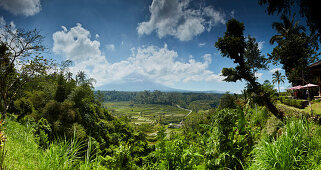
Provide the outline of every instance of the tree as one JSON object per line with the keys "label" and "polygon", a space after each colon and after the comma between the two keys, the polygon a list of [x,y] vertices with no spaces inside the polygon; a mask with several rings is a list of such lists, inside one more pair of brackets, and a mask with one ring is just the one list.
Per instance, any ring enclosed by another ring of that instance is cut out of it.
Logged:
{"label": "tree", "polygon": [[97,100],[101,103],[105,102],[104,101],[104,97],[105,97],[103,93],[99,90],[98,90],[95,95],[96,100]]}
{"label": "tree", "polygon": [[2,111],[2,116],[5,117],[10,105],[13,101],[19,91],[21,91],[26,83],[31,81],[35,78],[46,73],[46,70],[50,68],[48,60],[36,55],[45,49],[41,44],[42,37],[37,30],[27,31],[20,30],[18,29],[14,29],[9,26],[5,26],[0,28],[0,67],[0,92]]}
{"label": "tree", "polygon": [[279,43],[278,44],[269,55],[269,59],[275,64],[281,63],[287,77],[290,82],[294,85],[302,84],[309,79],[309,74],[307,66],[312,63],[316,60],[318,55],[315,51],[318,47],[317,43],[313,37],[307,35],[304,31],[304,27],[298,24],[298,22],[294,22],[294,19],[290,20],[285,15],[281,15],[282,22],[274,22],[272,26],[279,34],[272,37],[270,41],[271,45],[275,42]]}
{"label": "tree", "polygon": [[58,75],[57,82],[57,87],[55,95],[55,100],[59,102],[63,102],[67,97],[66,92],[66,84],[64,76],[62,72]]}
{"label": "tree", "polygon": [[94,83],[97,81],[93,78],[87,78],[86,73],[83,71],[79,71],[76,76],[76,84],[81,85],[88,86],[92,88],[93,88],[93,83]]}
{"label": "tree", "polygon": [[245,80],[247,83],[247,90],[255,95],[256,100],[259,105],[264,105],[279,119],[283,120],[283,112],[279,111],[274,105],[271,100],[270,96],[264,92],[264,88],[261,84],[257,82],[257,78],[255,76],[255,72],[260,69],[267,69],[265,57],[261,55],[258,49],[258,45],[255,41],[255,39],[250,37],[247,42],[243,34],[244,30],[244,24],[240,22],[235,19],[231,19],[226,23],[227,29],[225,33],[224,32],[224,37],[219,38],[215,45],[220,51],[223,57],[227,57],[232,59],[236,65],[234,68],[223,68],[222,73],[225,77],[225,81],[229,82],[233,82]]}
{"label": "tree", "polygon": [[79,71],[76,76],[76,82],[78,85],[84,83],[86,79],[86,75],[84,71]]}
{"label": "tree", "polygon": [[73,77],[73,73],[68,71],[65,76],[66,76],[67,81],[72,81],[73,80],[72,75]]}
{"label": "tree", "polygon": [[287,16],[283,14],[281,17],[281,20],[284,22],[275,22],[272,24],[272,28],[276,29],[276,31],[280,34],[272,36],[270,40],[270,44],[274,45],[274,42],[279,42],[277,41],[282,40],[289,36],[293,34],[298,34],[302,31],[305,31],[305,26],[304,28],[301,24],[300,26],[298,21],[294,22],[294,16],[293,16],[291,21]]}
{"label": "tree", "polygon": [[277,69],[277,72],[276,70],[274,74],[273,72],[272,78],[272,82],[273,84],[277,83],[278,85],[278,89],[280,95],[280,90],[279,85],[280,83],[284,83],[285,77],[286,76],[281,75],[281,74]]}
{"label": "tree", "polygon": [[316,33],[320,40],[321,40],[321,22],[320,18],[321,14],[321,11],[319,7],[319,0],[259,0],[259,4],[262,5],[267,5],[266,11],[269,15],[273,15],[274,13],[281,14],[290,14],[292,9],[291,8],[297,6],[295,5],[299,6],[301,16],[306,18],[307,25],[308,25],[312,33]]}
{"label": "tree", "polygon": [[219,107],[221,109],[227,108],[236,109],[236,99],[237,99],[236,95],[232,95],[228,92],[227,92],[220,98],[220,102]]}

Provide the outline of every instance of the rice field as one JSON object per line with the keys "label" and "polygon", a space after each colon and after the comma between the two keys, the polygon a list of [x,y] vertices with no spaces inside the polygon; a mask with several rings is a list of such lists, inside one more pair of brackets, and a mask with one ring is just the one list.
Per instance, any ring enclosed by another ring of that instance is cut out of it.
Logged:
{"label": "rice field", "polygon": [[180,122],[189,112],[189,111],[173,106],[166,105],[150,104],[135,104],[131,102],[106,102],[105,104],[104,102],[104,107],[108,109],[113,116],[119,117],[126,116],[134,124],[140,125],[144,123],[159,123],[165,125],[167,125],[171,123],[175,124]]}
{"label": "rice field", "polygon": [[157,140],[157,133],[161,125],[166,127],[166,133],[168,137],[172,133],[180,133],[180,129],[178,129],[180,123],[189,112],[189,111],[174,106],[153,104],[135,104],[131,102],[104,102],[104,107],[114,116],[122,118],[126,117],[126,120],[129,120],[136,129],[145,133],[150,144],[154,144]]}

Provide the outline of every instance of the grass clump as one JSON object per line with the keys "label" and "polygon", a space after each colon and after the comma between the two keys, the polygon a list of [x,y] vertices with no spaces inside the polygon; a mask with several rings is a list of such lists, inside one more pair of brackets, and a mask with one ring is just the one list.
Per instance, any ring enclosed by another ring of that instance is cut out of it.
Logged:
{"label": "grass clump", "polygon": [[38,169],[40,161],[41,153],[38,147],[35,136],[33,134],[33,129],[31,125],[27,123],[26,126],[21,125],[20,123],[8,120],[4,126],[4,131],[7,137],[7,140],[5,145],[5,149],[6,153],[4,161],[4,166],[8,169]]}
{"label": "grass clump", "polygon": [[75,168],[80,161],[79,152],[81,148],[81,145],[76,140],[70,141],[60,139],[50,144],[49,148],[43,151],[41,155],[44,155],[39,158],[40,163],[39,166],[40,169],[70,169]]}
{"label": "grass clump", "polygon": [[[300,119],[292,119],[287,122],[285,126],[281,130],[281,134],[276,139],[267,137],[263,138],[253,151],[254,155],[254,159],[250,169],[293,169],[310,168],[318,166],[320,163],[321,150],[316,148],[320,148],[320,142],[321,136],[316,132],[320,131],[318,126],[314,126],[312,123],[308,123],[306,120]],[[318,128],[311,131],[311,127]]]}
{"label": "grass clump", "polygon": [[[98,157],[95,157],[95,155],[91,155],[92,150],[89,149],[85,150],[83,146],[76,140],[57,139],[49,145],[47,149],[41,148],[38,143],[39,139],[34,135],[34,127],[30,123],[26,123],[26,126],[14,121],[8,120],[7,121],[4,127],[4,131],[7,137],[5,148],[4,168],[9,169],[103,169],[100,165]],[[88,148],[92,148],[91,140],[89,139]],[[82,152],[86,152],[85,157],[80,157]]]}

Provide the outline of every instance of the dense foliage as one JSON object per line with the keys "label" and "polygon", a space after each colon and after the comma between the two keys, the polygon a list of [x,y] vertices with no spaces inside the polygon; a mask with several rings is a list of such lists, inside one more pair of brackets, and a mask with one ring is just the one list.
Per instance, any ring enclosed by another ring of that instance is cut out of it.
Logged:
{"label": "dense foliage", "polygon": [[154,91],[131,92],[111,91],[97,91],[94,93],[98,96],[101,96],[101,100],[106,102],[121,101],[132,101],[139,104],[152,104],[171,105],[175,105],[173,106],[180,105],[181,107],[188,108],[194,110],[199,110],[204,109],[204,110],[217,107],[219,103],[219,99],[224,94],[216,93],[203,93],[181,92],[183,93],[177,92],[163,92],[156,90]]}
{"label": "dense foliage", "polygon": [[280,96],[279,99],[281,102],[282,103],[286,104],[287,105],[302,109],[303,109],[308,105],[308,101],[306,100],[290,99],[288,97],[284,96]]}
{"label": "dense foliage", "polygon": [[[320,169],[321,159],[321,126],[304,118],[309,116],[303,111],[298,111],[281,104],[276,107],[277,93],[272,84],[267,81],[260,84],[254,74],[260,69],[267,69],[266,63],[268,59],[263,56],[258,48],[255,38],[243,36],[244,24],[234,19],[227,21],[227,29],[223,37],[219,38],[215,45],[220,51],[223,56],[233,60],[235,67],[222,69],[222,74],[226,76],[225,80],[231,82],[246,80],[247,88],[242,91],[242,95],[230,94],[180,93],[155,91],[131,92],[101,91],[93,92],[93,84],[94,80],[86,76],[86,72],[80,71],[74,76],[67,70],[72,61],[63,62],[59,68],[49,65],[43,57],[37,57],[35,52],[43,48],[37,44],[40,38],[37,32],[28,32],[20,34],[15,34],[8,28],[7,32],[11,37],[18,36],[18,40],[24,45],[23,35],[31,38],[31,45],[24,46],[31,49],[16,54],[5,41],[0,42],[0,77],[1,87],[0,110],[3,116],[0,122],[0,169]],[[296,32],[295,36],[285,38],[276,36],[273,40],[279,45],[274,49],[270,58],[274,60],[288,60],[285,48],[296,48],[296,42],[302,42],[296,50],[308,49],[302,54],[305,60],[298,60],[299,64],[307,64],[307,58],[312,52],[304,38],[305,34],[301,32]],[[113,110],[107,107],[105,101],[128,101],[130,109],[123,113],[116,112],[112,115]],[[142,123],[147,110],[134,111],[134,105],[146,106],[150,105],[160,110],[155,114],[146,116],[159,120]],[[303,101],[287,99],[285,95],[279,97],[280,101],[294,106],[302,107]],[[15,60],[24,57],[30,57],[28,62],[21,63],[21,69],[17,70],[18,64]],[[165,116],[163,110],[165,106],[171,113],[171,120],[162,120]],[[175,117],[173,107],[181,111],[179,116]],[[125,116],[128,112],[135,113],[136,118]],[[141,121],[137,124],[133,123],[133,118]],[[296,35],[303,35],[302,39]],[[281,80],[279,76],[277,83]],[[177,123],[175,127],[172,123]]]}
{"label": "dense foliage", "polygon": [[293,13],[293,10],[295,10],[299,9],[300,15],[305,18],[306,22],[310,29],[312,33],[316,33],[316,34],[319,38],[321,41],[321,22],[320,20],[321,12],[318,7],[319,1],[317,0],[259,0],[259,4],[262,5],[267,5],[266,10],[266,11],[269,15],[273,15],[274,13],[281,14],[289,14]]}
{"label": "dense foliage", "polygon": [[311,35],[307,35],[304,31],[304,27],[295,22],[293,18],[291,19],[284,15],[281,15],[282,22],[277,22],[273,23],[273,28],[275,28],[278,34],[272,37],[270,41],[272,43],[277,42],[277,46],[273,50],[269,57],[274,64],[280,63],[285,71],[287,77],[289,81],[293,85],[306,84],[307,81],[308,83],[310,78],[309,76],[310,74],[307,66],[311,64],[317,60],[317,54],[315,50],[319,48],[315,38]]}

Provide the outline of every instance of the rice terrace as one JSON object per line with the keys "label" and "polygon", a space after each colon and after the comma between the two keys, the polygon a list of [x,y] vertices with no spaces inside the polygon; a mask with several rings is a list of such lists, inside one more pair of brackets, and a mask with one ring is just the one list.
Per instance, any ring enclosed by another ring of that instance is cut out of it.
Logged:
{"label": "rice terrace", "polygon": [[321,19],[320,0],[166,0],[53,0],[0,0],[0,170],[20,169],[25,170],[156,170],[260,170],[321,169]]}

